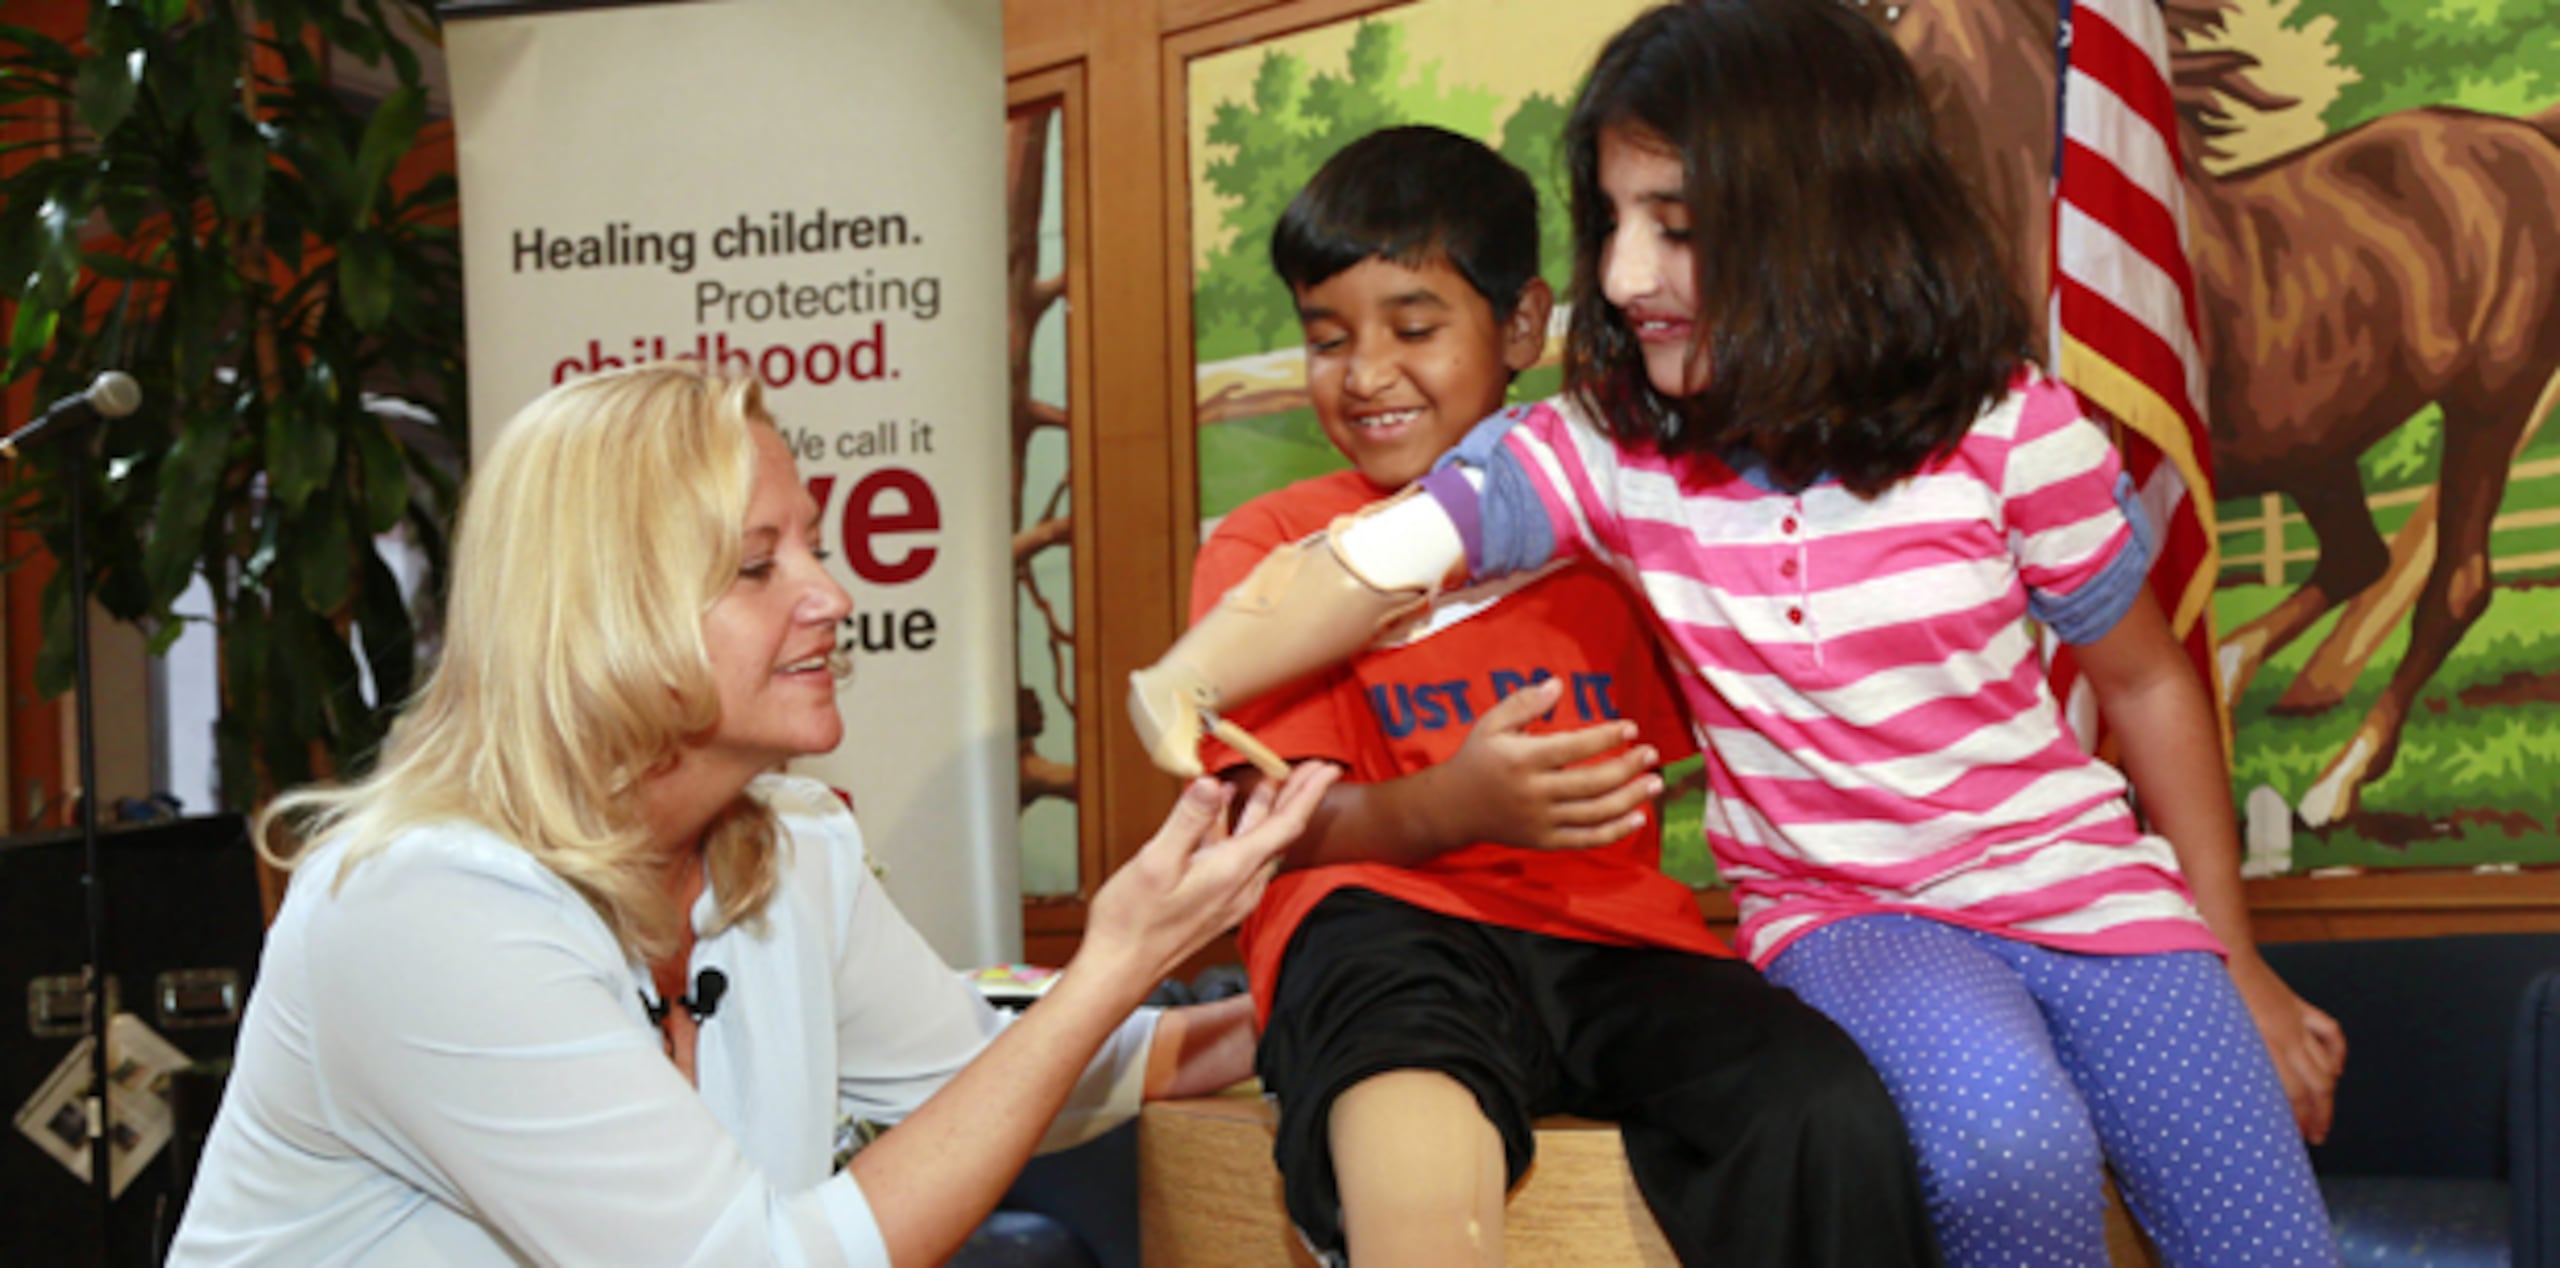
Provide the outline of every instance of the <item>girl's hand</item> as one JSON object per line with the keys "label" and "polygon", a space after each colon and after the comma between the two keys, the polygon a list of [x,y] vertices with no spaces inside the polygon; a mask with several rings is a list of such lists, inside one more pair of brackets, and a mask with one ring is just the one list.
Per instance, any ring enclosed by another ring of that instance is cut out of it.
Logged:
{"label": "girl's hand", "polygon": [[2331,1016],[2300,998],[2261,958],[2235,956],[2230,964],[2233,979],[2268,1047],[2302,1133],[2311,1144],[2324,1143],[2332,1121],[2335,1088],[2345,1063],[2347,1047],[2343,1030]]}
{"label": "girl's hand", "polygon": [[1122,987],[1132,1005],[1193,952],[1249,914],[1277,865],[1280,852],[1295,838],[1340,771],[1327,763],[1306,763],[1295,768],[1285,783],[1260,785],[1249,796],[1232,832],[1226,826],[1230,790],[1213,778],[1192,779],[1157,833],[1093,897],[1083,946],[1073,961],[1084,972],[1108,976]]}
{"label": "girl's hand", "polygon": [[1561,732],[1532,734],[1526,729],[1554,707],[1562,695],[1563,683],[1551,678],[1512,692],[1485,712],[1458,752],[1431,772],[1441,786],[1431,790],[1432,803],[1443,820],[1445,839],[1455,842],[1489,842],[1536,849],[1582,849],[1609,844],[1643,827],[1647,805],[1663,791],[1657,750],[1636,742],[1636,724],[1621,719]]}

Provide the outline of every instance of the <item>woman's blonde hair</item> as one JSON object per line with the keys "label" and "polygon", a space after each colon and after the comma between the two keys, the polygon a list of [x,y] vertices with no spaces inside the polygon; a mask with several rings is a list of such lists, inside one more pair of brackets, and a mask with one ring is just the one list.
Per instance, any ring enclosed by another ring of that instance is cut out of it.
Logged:
{"label": "woman's blonde hair", "polygon": [[[703,629],[703,616],[737,575],[756,459],[754,428],[773,426],[756,383],[675,361],[598,374],[556,387],[520,410],[476,468],[466,493],[455,544],[442,654],[393,727],[375,770],[354,784],[298,790],[275,800],[257,820],[260,853],[286,868],[309,846],[345,837],[349,867],[407,828],[439,820],[470,820],[515,843],[582,893],[634,955],[667,951],[686,916],[666,897],[636,795],[644,773],[673,760],[683,739],[713,727],[720,709]],[[744,795],[715,818],[704,841],[723,926],[757,914],[776,886],[776,826],[762,804]]]}

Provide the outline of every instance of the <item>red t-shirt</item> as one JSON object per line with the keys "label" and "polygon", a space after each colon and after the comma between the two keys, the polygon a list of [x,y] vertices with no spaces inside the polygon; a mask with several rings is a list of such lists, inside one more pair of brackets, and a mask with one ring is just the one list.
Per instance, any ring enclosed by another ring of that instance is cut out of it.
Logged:
{"label": "red t-shirt", "polygon": [[[1291,760],[1323,759],[1342,764],[1347,778],[1376,783],[1424,769],[1455,755],[1483,711],[1515,688],[1552,676],[1568,683],[1557,706],[1533,731],[1575,729],[1612,717],[1630,718],[1667,763],[1695,752],[1690,731],[1664,675],[1654,632],[1615,576],[1586,562],[1554,572],[1443,595],[1425,626],[1400,645],[1375,649],[1231,712],[1229,717]],[[1706,928],[1688,888],[1660,872],[1659,816],[1648,814],[1646,826],[1613,844],[1586,850],[1532,850],[1482,843],[1449,851],[1422,865],[1337,864],[1285,873],[1275,879],[1239,934],[1257,1007],[1266,1021],[1283,951],[1299,921],[1329,892],[1362,887],[1441,914],[1553,936],[1614,945],[1656,946],[1716,956],[1733,953]],[[1255,499],[1225,518],[1199,552],[1192,579],[1194,621],[1271,550],[1324,529],[1336,517],[1384,496],[1354,471],[1298,482]],[[1202,759],[1213,770],[1240,764],[1230,749],[1209,740]]]}

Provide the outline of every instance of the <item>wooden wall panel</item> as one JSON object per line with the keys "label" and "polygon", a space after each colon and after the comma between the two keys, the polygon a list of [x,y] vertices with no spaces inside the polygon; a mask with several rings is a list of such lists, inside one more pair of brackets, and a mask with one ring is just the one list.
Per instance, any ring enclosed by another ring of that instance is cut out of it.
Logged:
{"label": "wooden wall panel", "polygon": [[[1096,714],[1114,716],[1127,675],[1157,658],[1180,626],[1175,580],[1184,562],[1176,545],[1166,360],[1173,343],[1164,306],[1164,261],[1157,245],[1171,229],[1157,163],[1167,122],[1158,106],[1159,31],[1152,7],[1097,2],[1088,46],[1090,250],[1091,318],[1096,335],[1093,363],[1093,501],[1096,549],[1090,561],[1101,577],[1096,611],[1080,651],[1095,663],[1100,689],[1094,702]],[[1104,726],[1086,783],[1087,807],[1106,835],[1106,855],[1114,867],[1147,838],[1170,803],[1175,787],[1149,763],[1128,725]]]}
{"label": "wooden wall panel", "polygon": [[1003,9],[1006,73],[1010,79],[1067,66],[1085,57],[1091,0],[1010,0]]}

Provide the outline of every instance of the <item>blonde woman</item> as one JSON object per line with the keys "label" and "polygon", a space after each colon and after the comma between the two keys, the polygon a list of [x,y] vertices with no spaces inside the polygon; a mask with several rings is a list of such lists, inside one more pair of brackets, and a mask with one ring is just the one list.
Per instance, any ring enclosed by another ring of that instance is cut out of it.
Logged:
{"label": "blonde woman", "polygon": [[[1065,1144],[1126,1118],[1142,1095],[1206,1091],[1250,1071],[1249,1012],[1240,1001],[1159,1013],[1131,1010],[1183,957],[1252,908],[1272,858],[1301,829],[1327,778],[1312,768],[1245,806],[1230,837],[1216,784],[1195,780],[1155,837],[1096,895],[1083,948],[1049,997],[1006,1026],[938,960],[872,880],[856,823],[827,789],[776,769],[840,742],[838,630],[851,601],[821,565],[814,506],[752,383],[660,364],[557,387],[518,414],[478,471],[461,521],[442,657],[365,780],[283,797],[259,822],[261,843],[296,876],[271,931],[231,1079],[174,1247],[171,1263],[929,1263],[950,1255],[1037,1146]],[[848,1123],[901,1124],[836,1170]]]}

